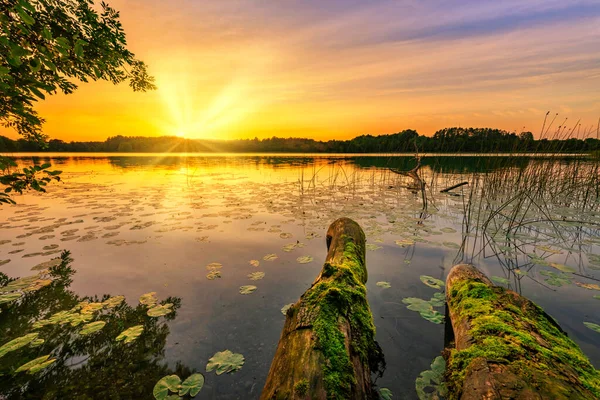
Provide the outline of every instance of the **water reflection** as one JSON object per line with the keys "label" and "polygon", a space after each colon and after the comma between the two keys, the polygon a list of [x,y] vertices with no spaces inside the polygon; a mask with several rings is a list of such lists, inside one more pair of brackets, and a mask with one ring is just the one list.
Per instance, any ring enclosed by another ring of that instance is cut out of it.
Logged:
{"label": "water reflection", "polygon": [[[159,379],[166,375],[176,373],[186,377],[193,372],[178,363],[174,369],[169,368],[164,358],[164,348],[170,331],[166,322],[175,319],[181,304],[181,298],[171,297],[164,300],[160,304],[173,303],[173,312],[161,318],[152,318],[147,315],[148,308],[140,304],[134,307],[127,302],[95,312],[92,320],[106,322],[102,329],[89,335],[80,334],[83,325],[66,322],[52,324],[36,329],[36,322],[49,318],[59,312],[73,309],[83,303],[98,303],[109,299],[110,295],[82,297],[68,289],[76,272],[69,254],[65,252],[59,265],[50,269],[49,275],[52,282],[43,288],[25,293],[20,299],[1,305],[0,324],[0,334],[3,344],[27,334],[37,332],[44,342],[34,348],[30,345],[10,352],[0,358],[0,392],[5,399],[113,398],[152,398],[152,388]],[[42,355],[48,355],[56,361],[44,369],[33,374],[25,372],[14,372],[22,365]],[[143,325],[143,333],[131,343],[116,342],[115,338],[125,329],[136,325]],[[1,285],[5,287],[11,280],[4,274],[0,274]]]}

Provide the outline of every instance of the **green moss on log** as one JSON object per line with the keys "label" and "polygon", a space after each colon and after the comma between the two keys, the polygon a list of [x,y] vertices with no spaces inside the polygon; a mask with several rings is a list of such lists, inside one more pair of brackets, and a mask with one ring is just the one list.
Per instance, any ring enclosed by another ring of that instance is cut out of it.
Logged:
{"label": "green moss on log", "polygon": [[[587,390],[600,399],[600,372],[595,369],[579,348],[540,307],[510,291],[472,279],[456,282],[452,287],[449,298],[449,307],[457,312],[461,321],[468,320],[470,328],[468,333],[474,342],[466,349],[459,351],[455,349],[450,351],[447,378],[452,400],[460,397],[465,377],[473,366],[482,360],[506,366],[508,372],[523,378],[527,384],[545,398],[568,399],[586,398]],[[581,388],[581,393],[572,393],[573,386]]]}
{"label": "green moss on log", "polygon": [[350,399],[351,387],[356,384],[354,369],[346,343],[346,338],[340,327],[344,319],[349,321],[351,334],[350,351],[359,355],[361,362],[371,365],[379,350],[374,340],[375,334],[375,329],[366,296],[366,288],[362,281],[364,262],[358,255],[360,253],[353,242],[348,242],[345,246],[344,257],[339,264],[328,263],[324,266],[320,282],[307,291],[301,300],[304,308],[316,310],[312,321],[312,325],[317,339],[315,346],[323,355],[325,359],[324,371],[324,385],[329,399]]}

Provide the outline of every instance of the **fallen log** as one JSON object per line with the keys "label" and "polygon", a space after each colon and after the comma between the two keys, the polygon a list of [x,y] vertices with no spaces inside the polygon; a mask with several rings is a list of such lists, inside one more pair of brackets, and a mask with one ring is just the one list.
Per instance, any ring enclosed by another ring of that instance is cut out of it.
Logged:
{"label": "fallen log", "polygon": [[440,191],[440,193],[445,193],[457,188],[462,187],[460,186],[468,185],[469,182],[465,182],[467,181],[451,186]]}
{"label": "fallen log", "polygon": [[550,316],[532,302],[513,291],[493,285],[487,277],[471,265],[462,264],[452,268],[446,283],[447,317],[451,324],[449,343],[444,351],[447,362],[446,379],[450,399],[472,400],[487,399],[600,399],[600,372],[595,369],[579,348]]}
{"label": "fallen log", "polygon": [[287,312],[286,319],[278,346],[260,399],[370,399],[376,397],[371,380],[371,372],[377,372],[384,363],[381,350],[375,341],[375,331],[372,315],[367,301],[365,284],[368,276],[365,264],[365,234],[357,223],[347,218],[340,218],[330,225],[326,237],[328,252],[323,268],[311,286]]}

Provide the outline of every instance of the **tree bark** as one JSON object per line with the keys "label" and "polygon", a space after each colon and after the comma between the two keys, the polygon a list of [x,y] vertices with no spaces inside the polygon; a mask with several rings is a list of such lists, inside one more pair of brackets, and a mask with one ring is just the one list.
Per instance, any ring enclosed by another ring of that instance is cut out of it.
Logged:
{"label": "tree bark", "polygon": [[357,223],[347,218],[340,218],[330,225],[326,237],[328,252],[323,268],[311,286],[287,312],[285,323],[279,343],[260,399],[369,399],[373,397],[371,373],[384,363],[381,351],[374,339],[375,333],[372,316],[367,301],[365,284],[368,276],[365,261],[365,234]]}
{"label": "tree bark", "polygon": [[445,353],[447,364],[446,377],[450,399],[474,400],[485,399],[589,399],[600,398],[600,373],[591,364],[578,347],[549,315],[531,301],[510,290],[495,286],[486,276],[471,265],[462,264],[454,266],[446,280],[447,322],[452,324]]}

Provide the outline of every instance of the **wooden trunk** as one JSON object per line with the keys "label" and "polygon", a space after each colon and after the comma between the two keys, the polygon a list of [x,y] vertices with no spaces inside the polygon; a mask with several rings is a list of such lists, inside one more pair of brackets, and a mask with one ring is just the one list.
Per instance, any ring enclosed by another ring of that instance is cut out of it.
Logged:
{"label": "wooden trunk", "polygon": [[369,399],[374,396],[371,380],[371,370],[375,371],[383,360],[381,350],[374,340],[375,332],[372,316],[366,297],[367,272],[365,262],[365,234],[357,223],[347,218],[340,218],[330,225],[326,238],[328,253],[322,270],[311,286],[287,312],[285,323],[279,343],[260,399]]}
{"label": "wooden trunk", "polygon": [[450,336],[445,353],[447,364],[446,377],[450,399],[474,400],[485,399],[600,399],[600,374],[576,345],[550,316],[534,303],[514,292],[494,285],[486,276],[470,265],[463,264],[454,266],[446,280],[447,318],[451,324]]}

